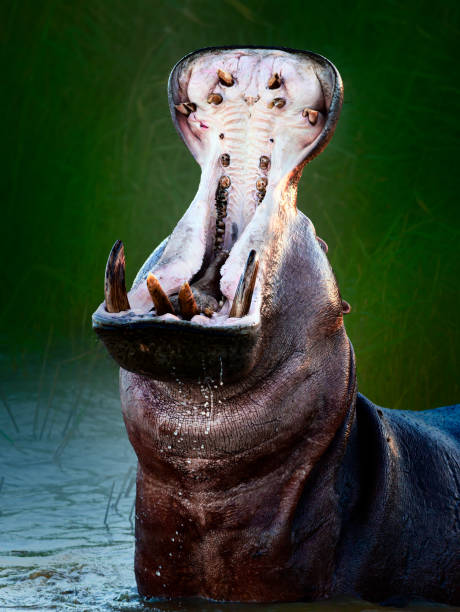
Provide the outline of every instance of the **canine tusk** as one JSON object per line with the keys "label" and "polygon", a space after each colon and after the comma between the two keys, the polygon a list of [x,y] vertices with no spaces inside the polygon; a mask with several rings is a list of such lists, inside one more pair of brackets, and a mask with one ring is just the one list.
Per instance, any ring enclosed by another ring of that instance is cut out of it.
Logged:
{"label": "canine tusk", "polygon": [[233,302],[229,317],[243,317],[248,314],[250,307],[256,280],[259,264],[259,259],[256,251],[254,249],[250,251],[245,268],[240,278]]}
{"label": "canine tusk", "polygon": [[131,308],[128,300],[125,283],[125,265],[124,244],[118,239],[113,246],[108,259],[105,272],[105,281],[104,285],[105,303],[106,310],[111,313],[117,313]]}
{"label": "canine tusk", "polygon": [[167,295],[161,286],[159,281],[154,275],[150,273],[147,278],[147,286],[153,303],[155,307],[157,317],[168,313],[175,314],[174,309]]}

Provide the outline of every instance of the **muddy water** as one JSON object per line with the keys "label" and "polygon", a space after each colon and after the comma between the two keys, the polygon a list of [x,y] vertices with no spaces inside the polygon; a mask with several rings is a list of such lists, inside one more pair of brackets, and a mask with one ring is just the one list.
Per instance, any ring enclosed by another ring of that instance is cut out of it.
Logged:
{"label": "muddy water", "polygon": [[[198,610],[232,612],[247,610],[282,611],[342,610],[346,612],[381,609],[377,605],[351,600],[309,604],[243,605],[209,603],[198,601],[142,602],[137,595],[133,571],[135,467],[135,457],[126,437],[119,407],[116,367],[105,356],[100,347],[69,356],[63,352],[59,357],[44,359],[43,355],[28,355],[14,361],[6,357],[2,359],[2,384],[0,402],[0,609],[11,610]],[[412,610],[427,610],[426,605],[406,608]],[[449,610],[450,608],[430,605],[429,609]]]}

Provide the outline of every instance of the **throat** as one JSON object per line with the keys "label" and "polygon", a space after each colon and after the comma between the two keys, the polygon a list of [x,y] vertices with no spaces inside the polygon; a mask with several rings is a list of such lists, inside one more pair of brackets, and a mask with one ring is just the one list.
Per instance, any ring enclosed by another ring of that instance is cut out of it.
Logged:
{"label": "throat", "polygon": [[[171,471],[152,470],[141,463],[137,483],[136,528],[136,573],[141,593],[148,596],[187,597],[199,596],[219,600],[242,601],[300,599],[310,589],[309,595],[312,599],[327,596],[331,589],[335,550],[340,536],[341,520],[337,490],[338,472],[346,438],[347,428],[345,424],[329,449],[318,459],[311,456],[311,442],[306,440],[295,448],[247,467],[238,464],[239,481],[234,480],[235,462],[229,462],[227,471],[219,461],[212,465],[195,462],[188,473],[181,467]],[[300,580],[285,570],[297,562],[301,558],[303,565]],[[269,576],[264,570],[271,567]],[[155,568],[150,573],[144,568]]]}

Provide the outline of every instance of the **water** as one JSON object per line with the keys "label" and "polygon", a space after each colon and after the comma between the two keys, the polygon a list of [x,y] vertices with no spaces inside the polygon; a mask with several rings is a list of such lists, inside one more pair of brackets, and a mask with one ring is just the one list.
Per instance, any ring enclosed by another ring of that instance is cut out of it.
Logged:
{"label": "water", "polygon": [[[0,547],[0,610],[72,610],[85,611],[196,610],[231,612],[262,609],[266,612],[342,610],[346,612],[383,609],[373,604],[347,599],[332,602],[260,605],[221,604],[199,601],[143,602],[137,594],[133,570],[134,539],[133,522],[136,460],[125,433],[119,405],[116,367],[99,347],[71,356],[65,355],[44,361],[42,356],[29,355],[13,362],[8,358],[3,358],[4,379],[0,399],[0,521],[2,537]],[[444,606],[430,606],[429,609],[453,610]],[[427,606],[412,606],[409,610],[426,610]]]}

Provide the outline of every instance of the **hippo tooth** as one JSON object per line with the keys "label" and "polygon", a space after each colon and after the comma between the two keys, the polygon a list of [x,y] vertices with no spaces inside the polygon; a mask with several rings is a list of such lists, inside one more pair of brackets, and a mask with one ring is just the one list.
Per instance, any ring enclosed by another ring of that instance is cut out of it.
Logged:
{"label": "hippo tooth", "polygon": [[197,305],[192,291],[190,286],[188,282],[184,282],[179,292],[178,297],[179,304],[181,313],[184,318],[188,320],[192,319],[193,316],[200,314],[200,311]]}
{"label": "hippo tooth", "polygon": [[302,112],[302,117],[307,117],[311,125],[315,125],[317,123],[318,117],[318,111],[309,108],[305,108]]}
{"label": "hippo tooth", "polygon": [[233,76],[230,73],[223,70],[219,69],[217,73],[219,80],[219,82],[223,85],[228,87],[233,86],[234,82]]}
{"label": "hippo tooth", "polygon": [[276,89],[280,87],[281,83],[281,79],[278,73],[275,73],[269,80],[267,85],[269,89]]}
{"label": "hippo tooth", "polygon": [[207,98],[207,102],[210,104],[218,105],[222,103],[223,99],[222,95],[221,95],[217,93],[211,93]]}
{"label": "hippo tooth", "polygon": [[190,102],[186,102],[184,103],[176,104],[175,107],[177,111],[186,116],[189,116],[191,113],[196,111],[196,104]]}
{"label": "hippo tooth", "polygon": [[130,305],[128,300],[125,283],[125,265],[124,244],[118,239],[113,246],[108,259],[105,272],[105,281],[104,285],[105,301],[105,307],[108,312],[115,313],[130,309]]}
{"label": "hippo tooth", "polygon": [[259,259],[256,251],[254,249],[250,251],[245,268],[240,278],[235,295],[229,317],[243,317],[247,315],[249,311],[256,280],[259,264]]}
{"label": "hippo tooth", "polygon": [[283,98],[274,98],[268,105],[268,107],[271,108],[275,107],[278,108],[282,108],[285,106],[286,102],[287,101]]}
{"label": "hippo tooth", "polygon": [[147,285],[153,304],[154,304],[157,316],[160,316],[168,313],[175,314],[174,309],[167,295],[161,286],[159,281],[154,275],[150,273],[147,278]]}

